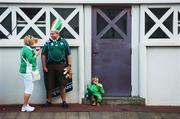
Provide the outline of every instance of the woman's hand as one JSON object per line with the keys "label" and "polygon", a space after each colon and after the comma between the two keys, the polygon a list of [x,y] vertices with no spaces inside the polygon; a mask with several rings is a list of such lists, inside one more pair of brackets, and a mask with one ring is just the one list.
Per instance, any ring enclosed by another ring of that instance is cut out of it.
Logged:
{"label": "woman's hand", "polygon": [[41,48],[40,47],[36,47],[34,51],[36,53],[34,54],[38,56],[40,54],[41,50]]}
{"label": "woman's hand", "polygon": [[35,50],[35,54],[36,56],[40,55],[41,49],[37,50]]}

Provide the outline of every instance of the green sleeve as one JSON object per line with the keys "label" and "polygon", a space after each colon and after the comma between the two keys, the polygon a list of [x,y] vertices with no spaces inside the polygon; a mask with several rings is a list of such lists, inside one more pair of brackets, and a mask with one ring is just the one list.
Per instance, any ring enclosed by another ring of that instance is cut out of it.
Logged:
{"label": "green sleeve", "polygon": [[65,51],[67,56],[72,54],[71,53],[70,47],[67,41],[64,39],[65,45],[65,49],[66,47]]}
{"label": "green sleeve", "polygon": [[89,93],[93,93],[92,90],[92,85],[89,85],[87,89]]}
{"label": "green sleeve", "polygon": [[42,49],[42,55],[43,55],[47,56],[48,54],[48,43],[45,43]]}
{"label": "green sleeve", "polygon": [[105,93],[104,89],[102,88],[104,87],[100,87],[100,93],[103,94]]}

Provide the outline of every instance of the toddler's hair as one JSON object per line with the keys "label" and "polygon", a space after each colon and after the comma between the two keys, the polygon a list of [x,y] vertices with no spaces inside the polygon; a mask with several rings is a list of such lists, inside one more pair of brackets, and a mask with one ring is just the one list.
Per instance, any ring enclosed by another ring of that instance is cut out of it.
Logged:
{"label": "toddler's hair", "polygon": [[92,82],[94,80],[98,80],[99,82],[99,78],[97,76],[93,76],[92,78]]}

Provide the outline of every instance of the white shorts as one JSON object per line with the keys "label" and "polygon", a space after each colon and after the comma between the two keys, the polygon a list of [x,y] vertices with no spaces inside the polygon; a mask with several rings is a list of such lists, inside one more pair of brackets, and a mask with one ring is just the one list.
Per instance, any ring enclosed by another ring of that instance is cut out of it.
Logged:
{"label": "white shorts", "polygon": [[24,82],[25,89],[24,93],[27,94],[32,94],[34,87],[33,79],[32,74],[28,73],[24,74],[21,74]]}

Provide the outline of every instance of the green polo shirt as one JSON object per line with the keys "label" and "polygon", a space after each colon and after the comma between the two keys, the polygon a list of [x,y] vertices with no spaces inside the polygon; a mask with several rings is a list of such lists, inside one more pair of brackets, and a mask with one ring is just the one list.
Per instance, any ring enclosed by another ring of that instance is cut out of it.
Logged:
{"label": "green polo shirt", "polygon": [[59,40],[54,40],[50,39],[45,43],[43,48],[42,50],[42,54],[46,56],[46,63],[49,64],[54,64],[58,63],[57,64],[61,62],[66,62],[67,58],[67,56],[71,54],[70,48],[67,42],[64,38],[60,37],[62,38],[57,39]]}

